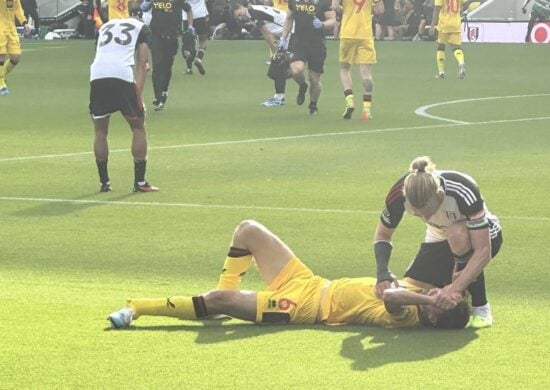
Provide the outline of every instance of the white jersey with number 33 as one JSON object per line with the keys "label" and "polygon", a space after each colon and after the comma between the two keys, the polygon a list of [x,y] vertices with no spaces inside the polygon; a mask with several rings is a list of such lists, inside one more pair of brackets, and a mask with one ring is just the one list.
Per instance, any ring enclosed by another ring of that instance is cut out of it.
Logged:
{"label": "white jersey with number 33", "polygon": [[147,28],[144,23],[132,18],[126,19],[114,19],[104,24],[99,31],[95,57],[90,69],[90,81],[105,78],[118,78],[130,82],[134,82],[134,76],[132,67],[135,63],[135,52],[138,38],[143,27]]}

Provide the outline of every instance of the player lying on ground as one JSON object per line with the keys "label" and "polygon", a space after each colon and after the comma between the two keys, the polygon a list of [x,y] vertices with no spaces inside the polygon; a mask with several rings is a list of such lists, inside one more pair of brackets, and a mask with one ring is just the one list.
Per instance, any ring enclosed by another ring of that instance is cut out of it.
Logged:
{"label": "player lying on ground", "polygon": [[[127,307],[111,314],[108,318],[114,328],[128,327],[132,321],[144,315],[172,317],[189,320],[201,319],[221,314],[248,321],[264,324],[296,323],[353,324],[380,326],[391,328],[413,326],[420,324],[441,328],[464,328],[469,320],[470,311],[467,303],[463,301],[452,310],[444,311],[434,304],[439,289],[434,289],[427,295],[416,292],[420,290],[409,285],[384,290],[383,300],[376,298],[376,278],[343,278],[331,281],[313,274],[279,238],[258,222],[248,220],[240,223],[234,233],[230,249],[216,290],[192,297],[177,296],[155,299],[127,299]],[[268,287],[260,292],[237,290],[242,277],[254,261]]]}

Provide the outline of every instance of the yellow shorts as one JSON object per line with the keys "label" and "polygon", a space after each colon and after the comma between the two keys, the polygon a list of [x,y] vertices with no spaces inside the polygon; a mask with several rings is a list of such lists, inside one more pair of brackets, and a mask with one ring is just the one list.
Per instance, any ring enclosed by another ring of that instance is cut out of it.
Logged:
{"label": "yellow shorts", "polygon": [[343,38],[340,40],[339,53],[339,60],[341,63],[354,64],[374,64],[377,62],[376,53],[374,46],[374,41],[372,38],[366,39],[359,39]]}
{"label": "yellow shorts", "polygon": [[256,323],[265,324],[298,323],[315,323],[317,318],[321,291],[324,285],[328,283],[328,280],[314,275],[310,269],[301,262],[298,258],[294,257],[290,261],[266,290],[257,293],[257,310]]}
{"label": "yellow shorts", "polygon": [[438,44],[448,44],[458,46],[460,46],[462,42],[461,39],[461,33],[459,32],[438,32],[438,36],[437,41]]}
{"label": "yellow shorts", "polygon": [[0,54],[21,54],[22,52],[20,44],[19,36],[18,36],[17,32],[5,31],[0,31]]}

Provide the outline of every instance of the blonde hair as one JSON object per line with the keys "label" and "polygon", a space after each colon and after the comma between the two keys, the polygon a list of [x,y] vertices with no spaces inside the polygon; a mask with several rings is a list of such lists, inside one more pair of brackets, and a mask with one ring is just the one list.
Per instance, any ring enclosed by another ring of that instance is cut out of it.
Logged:
{"label": "blonde hair", "polygon": [[405,178],[403,191],[407,200],[413,207],[418,209],[424,207],[429,201],[438,191],[440,186],[438,180],[434,177],[433,173],[435,169],[435,165],[428,156],[424,156],[415,158],[410,165],[408,176]]}

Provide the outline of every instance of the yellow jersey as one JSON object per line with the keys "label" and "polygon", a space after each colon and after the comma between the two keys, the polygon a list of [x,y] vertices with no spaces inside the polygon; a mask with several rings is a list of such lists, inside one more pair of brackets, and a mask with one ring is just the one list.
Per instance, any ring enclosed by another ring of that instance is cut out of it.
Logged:
{"label": "yellow jersey", "polygon": [[[345,278],[334,280],[330,285],[326,293],[321,302],[320,317],[321,322],[329,325],[348,324],[379,326],[390,328],[409,327],[419,325],[419,321],[418,310],[417,306],[405,306],[402,311],[397,315],[389,313],[386,309],[383,301],[376,297],[375,291],[376,287],[376,278],[368,277],[361,278]],[[401,286],[420,293],[421,289],[400,282]]]}
{"label": "yellow jersey", "polygon": [[0,0],[0,32],[16,32],[15,18],[22,24],[26,21],[21,4],[20,0]]}
{"label": "yellow jersey", "polygon": [[108,0],[108,20],[117,19],[124,19],[129,18],[128,0]]}
{"label": "yellow jersey", "polygon": [[273,7],[278,10],[285,12],[288,10],[288,0],[273,0]]}
{"label": "yellow jersey", "polygon": [[438,31],[445,33],[452,33],[461,31],[461,13],[462,7],[466,0],[435,0],[435,7],[441,7],[439,15],[438,27]]}
{"label": "yellow jersey", "polygon": [[371,13],[372,4],[372,0],[343,0],[342,3],[343,10],[342,15],[340,31],[340,38],[363,39],[373,38],[372,27],[372,11]]}

